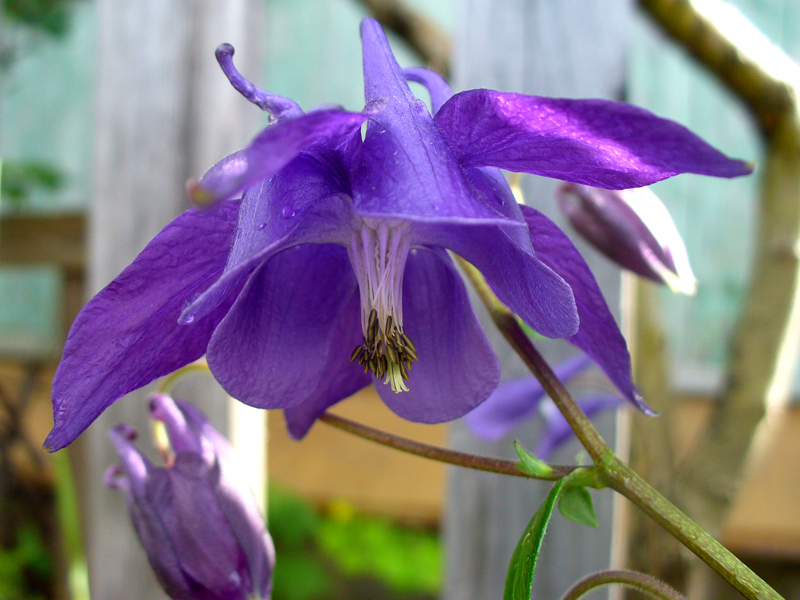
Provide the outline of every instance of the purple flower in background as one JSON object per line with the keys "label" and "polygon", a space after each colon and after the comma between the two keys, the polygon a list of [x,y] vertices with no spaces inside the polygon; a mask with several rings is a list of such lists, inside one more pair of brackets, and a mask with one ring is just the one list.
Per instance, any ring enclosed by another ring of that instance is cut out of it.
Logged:
{"label": "purple flower in background", "polygon": [[[534,454],[545,462],[559,446],[569,440],[573,434],[571,428],[552,402],[542,402],[547,395],[536,378],[531,376],[520,379],[501,383],[487,400],[464,417],[464,421],[467,427],[477,438],[491,442],[496,442],[507,436],[511,431],[538,413],[545,419],[545,426],[539,437]],[[602,394],[579,399],[578,403],[589,417],[603,410],[616,408],[625,400],[619,395]],[[566,383],[589,367],[592,363],[586,355],[581,354],[563,362],[554,369],[556,374],[561,381]]]}
{"label": "purple flower in background", "polygon": [[125,424],[115,427],[110,433],[122,464],[113,466],[106,473],[106,485],[124,490],[134,525],[152,568],[166,593],[175,600],[269,600],[275,559],[274,548],[252,493],[239,471],[233,449],[224,437],[212,428],[202,413],[190,405],[159,394],[151,400],[151,416],[165,423],[173,455],[166,467],[156,467],[134,446],[135,432]]}
{"label": "purple flower in background", "polygon": [[[538,211],[518,206],[497,166],[611,188],[641,186],[685,171],[732,178],[750,171],[745,163],[728,159],[681,126],[629,105],[597,100],[560,100],[475,89],[454,95],[444,81],[425,69],[401,70],[377,21],[362,22],[366,112],[350,113],[335,109],[304,113],[294,102],[259,90],[235,71],[230,46],[220,46],[217,57],[231,83],[248,99],[270,112],[275,121],[244,149],[222,160],[189,187],[194,197],[212,207],[184,213],[164,229],[123,273],[87,305],[71,330],[53,389],[55,426],[45,444],[55,450],[69,443],[118,397],[205,354],[216,378],[234,398],[261,408],[285,408],[291,434],[300,438],[326,408],[372,382],[392,411],[409,420],[432,423],[458,418],[485,400],[499,383],[498,361],[476,319],[447,249],[476,265],[500,299],[541,335],[566,338],[595,359],[628,399],[645,408],[632,385],[626,345],[585,262],[565,235]],[[431,94],[434,115],[410,92],[406,79],[423,82]],[[363,141],[359,128],[369,120]]]}
{"label": "purple flower in background", "polygon": [[[508,435],[511,430],[521,422],[533,416],[539,408],[541,400],[546,396],[546,392],[535,377],[530,376],[502,383],[487,400],[465,416],[464,421],[468,428],[479,438],[487,441],[496,442]],[[593,363],[585,354],[578,354],[555,367],[554,372],[561,381],[566,383],[584,371]]]}
{"label": "purple flower in background", "polygon": [[600,251],[621,266],[654,281],[667,284],[673,291],[688,294],[696,293],[696,280],[692,272],[684,243],[667,209],[656,195],[647,187],[624,190],[606,190],[568,182],[558,190],[558,199],[561,208],[576,231]]}

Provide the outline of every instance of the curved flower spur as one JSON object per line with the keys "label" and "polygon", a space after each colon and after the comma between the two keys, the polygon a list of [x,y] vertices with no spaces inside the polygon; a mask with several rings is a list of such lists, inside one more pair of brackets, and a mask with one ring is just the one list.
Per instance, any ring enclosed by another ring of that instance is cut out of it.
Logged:
{"label": "curved flower spur", "polygon": [[[213,374],[233,397],[257,407],[285,409],[291,434],[300,438],[326,408],[372,382],[387,405],[403,418],[430,423],[458,418],[485,400],[499,383],[499,364],[470,306],[463,283],[446,251],[457,253],[479,269],[500,299],[534,329],[546,337],[565,337],[594,359],[626,398],[646,409],[633,387],[626,345],[586,264],[564,234],[538,211],[517,205],[498,167],[613,189],[643,186],[685,171],[728,178],[749,173],[748,164],[727,158],[683,127],[633,106],[599,100],[562,100],[474,89],[454,95],[441,78],[423,69],[401,70],[377,21],[365,19],[362,24],[366,110],[358,114],[335,109],[304,113],[290,100],[271,95],[247,82],[233,67],[230,46],[219,47],[218,59],[230,82],[250,100],[270,112],[275,121],[246,148],[222,160],[189,188],[195,198],[211,206],[187,211],[165,228],[121,275],[89,303],[73,325],[53,387],[55,426],[45,444],[54,451],[69,443],[118,397],[207,353]],[[406,79],[423,82],[431,93],[434,115],[410,91]],[[369,121],[363,140],[358,129]]]}

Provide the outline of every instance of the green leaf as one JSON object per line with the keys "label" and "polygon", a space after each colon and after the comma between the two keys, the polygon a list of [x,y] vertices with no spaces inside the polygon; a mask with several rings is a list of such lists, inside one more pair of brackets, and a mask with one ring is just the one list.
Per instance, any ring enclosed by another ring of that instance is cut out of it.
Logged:
{"label": "green leaf", "polygon": [[557,482],[531,520],[513,553],[506,580],[503,600],[530,600],[532,582],[543,539],[558,497],[568,478],[564,478]]}
{"label": "green leaf", "polygon": [[598,520],[594,510],[591,496],[586,487],[579,486],[565,488],[558,499],[558,507],[562,516],[576,523],[595,528],[598,526]]}
{"label": "green leaf", "polygon": [[553,471],[551,467],[529,452],[516,440],[513,445],[520,459],[518,466],[522,471],[535,476],[542,477],[552,475]]}

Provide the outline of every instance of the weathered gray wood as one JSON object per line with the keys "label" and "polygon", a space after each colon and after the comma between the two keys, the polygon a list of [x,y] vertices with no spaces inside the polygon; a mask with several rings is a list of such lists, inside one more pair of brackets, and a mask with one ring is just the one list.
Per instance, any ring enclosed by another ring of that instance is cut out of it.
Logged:
{"label": "weathered gray wood", "polygon": [[[254,73],[253,63],[259,55],[251,28],[258,26],[258,2],[247,0],[212,1],[158,0],[102,0],[98,3],[100,39],[96,116],[95,181],[90,233],[89,288],[95,292],[118,274],[162,227],[188,206],[184,190],[186,178],[197,175],[228,152],[239,148],[255,133],[260,114],[229,87],[214,60],[214,49],[220,42],[232,42],[239,50],[240,65],[245,72]],[[153,578],[130,522],[121,494],[103,488],[102,473],[116,459],[106,433],[113,424],[127,421],[142,433],[142,447],[151,443],[144,391],[135,392],[113,405],[82,437],[84,456],[81,472],[92,600],[132,600],[166,598]],[[200,405],[224,432],[228,424],[228,402],[222,391],[205,381],[205,385],[183,386],[177,391]]]}
{"label": "weathered gray wood", "polygon": [[[472,0],[464,4],[460,26],[456,36],[455,79],[457,89],[484,87],[549,96],[621,98],[624,84],[624,39],[630,8],[627,0],[572,0],[564,3],[545,0]],[[446,591],[443,597],[448,600],[495,600],[501,596],[509,557],[527,522],[550,487],[546,485],[462,470],[451,470],[444,528],[447,551]],[[593,494],[601,526],[596,530],[580,527],[556,515],[547,536],[534,583],[534,598],[557,598],[582,575],[608,567],[611,541],[612,495],[607,492]],[[451,429],[451,443],[456,449],[479,453],[514,458],[511,442],[516,438],[529,448],[533,448],[542,422],[532,421],[498,444],[479,443],[458,423]],[[527,202],[563,224],[553,201],[557,182],[528,175],[524,185]],[[619,270],[587,249],[584,253],[614,310],[619,304]],[[484,319],[501,357],[505,377],[518,377],[528,374],[524,366]],[[542,342],[538,344],[551,362],[559,362],[571,352],[563,342]],[[574,442],[555,455],[554,462],[574,463],[579,446]],[[612,444],[615,432],[611,415],[601,418],[599,428]],[[581,382],[580,393],[588,393],[595,384]]]}

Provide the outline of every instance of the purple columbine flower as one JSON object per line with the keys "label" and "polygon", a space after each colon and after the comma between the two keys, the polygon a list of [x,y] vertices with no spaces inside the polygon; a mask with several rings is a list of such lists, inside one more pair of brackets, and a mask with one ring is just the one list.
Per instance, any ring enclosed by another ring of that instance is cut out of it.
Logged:
{"label": "purple columbine flower", "polygon": [[225,438],[210,425],[202,413],[190,405],[159,394],[151,400],[152,417],[165,422],[171,448],[167,467],[155,467],[133,444],[136,434],[128,425],[118,425],[110,433],[122,464],[110,467],[106,474],[106,485],[124,490],[134,525],[152,568],[165,591],[174,600],[269,600],[275,559],[273,545],[250,489],[239,472],[233,449]]}
{"label": "purple columbine flower", "polygon": [[[507,436],[516,428],[539,413],[545,419],[545,425],[538,439],[534,454],[542,460],[549,460],[554,451],[573,436],[571,428],[552,402],[542,402],[546,397],[546,393],[536,378],[531,376],[501,383],[487,400],[464,417],[465,426],[479,439],[495,443]],[[578,404],[590,418],[602,410],[617,408],[624,401],[620,395],[599,394],[578,399]],[[593,362],[584,354],[580,354],[561,363],[554,370],[559,379],[564,382],[568,382],[589,367]]]}
{"label": "purple columbine flower", "polygon": [[[430,424],[460,417],[486,399],[499,383],[499,364],[472,310],[462,282],[446,250],[462,256],[481,271],[499,298],[541,335],[567,338],[594,358],[627,398],[645,408],[631,382],[629,356],[623,339],[586,264],[564,234],[540,212],[517,204],[498,167],[611,188],[639,187],[684,171],[731,178],[751,171],[747,164],[726,158],[683,127],[629,105],[599,100],[562,100],[483,90],[454,94],[443,80],[426,69],[401,70],[377,21],[365,19],[362,24],[366,110],[357,114],[332,108],[304,113],[293,101],[261,91],[235,71],[230,45],[216,51],[224,73],[244,96],[270,113],[274,121],[246,148],[226,158],[190,186],[191,194],[211,208],[186,212],[165,228],[120,276],[90,302],[73,325],[53,387],[55,427],[44,444],[54,451],[69,443],[118,397],[207,353],[210,369],[231,395],[256,407],[285,409],[291,434],[300,438],[326,408],[373,382],[385,403],[401,417]],[[421,81],[431,93],[434,115],[409,90],[407,80]],[[368,120],[363,140],[359,129]]]}
{"label": "purple columbine flower", "polygon": [[568,182],[558,189],[559,205],[576,231],[601,252],[624,268],[657,282],[667,284],[673,291],[692,295],[696,292],[697,283],[692,271],[684,243],[667,209],[656,195],[647,187],[624,190],[608,190]]}

